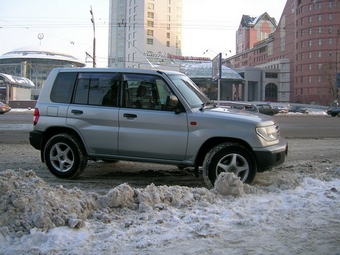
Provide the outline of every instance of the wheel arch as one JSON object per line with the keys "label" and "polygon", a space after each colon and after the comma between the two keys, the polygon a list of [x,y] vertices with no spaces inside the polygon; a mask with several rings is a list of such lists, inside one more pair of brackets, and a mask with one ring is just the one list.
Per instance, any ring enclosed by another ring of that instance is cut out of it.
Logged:
{"label": "wheel arch", "polygon": [[66,133],[74,136],[80,141],[81,145],[86,153],[87,153],[86,147],[84,145],[83,141],[78,133],[74,130],[70,128],[64,127],[54,126],[56,127],[51,127],[44,132],[44,135],[41,144],[41,151],[40,149],[41,155],[41,160],[44,164],[45,163],[44,154],[46,144],[50,138],[57,134]]}
{"label": "wheel arch", "polygon": [[208,139],[201,147],[198,152],[197,157],[196,155],[196,160],[195,164],[198,166],[202,166],[203,164],[204,159],[207,153],[214,147],[219,144],[226,143],[224,142],[236,143],[241,145],[244,147],[256,158],[251,147],[248,143],[241,139],[234,138],[228,137],[215,137]]}

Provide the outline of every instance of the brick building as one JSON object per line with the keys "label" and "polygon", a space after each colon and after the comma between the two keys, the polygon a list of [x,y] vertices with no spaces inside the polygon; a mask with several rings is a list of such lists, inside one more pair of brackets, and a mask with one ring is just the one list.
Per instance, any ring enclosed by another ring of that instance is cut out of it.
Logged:
{"label": "brick building", "polygon": [[[286,4],[280,19],[273,32],[266,37],[262,26],[255,25],[247,27],[241,25],[237,33],[248,33],[248,38],[252,34],[265,36],[255,38],[256,42],[250,40],[248,44],[237,37],[236,55],[225,59],[225,64],[239,72],[246,80],[243,90],[243,98],[248,101],[258,97],[264,101],[286,102],[328,105],[332,104],[338,98],[336,86],[336,76],[340,60],[339,52],[340,24],[340,1],[334,0],[287,0]],[[274,21],[267,14],[262,16],[267,23],[267,31],[270,31],[268,24],[275,25]],[[257,71],[257,75],[251,74]]]}

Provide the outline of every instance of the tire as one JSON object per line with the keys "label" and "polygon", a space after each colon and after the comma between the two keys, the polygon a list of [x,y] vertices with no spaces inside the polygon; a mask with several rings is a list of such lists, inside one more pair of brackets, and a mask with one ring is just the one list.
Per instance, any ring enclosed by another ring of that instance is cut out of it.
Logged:
{"label": "tire", "polygon": [[45,162],[48,168],[52,174],[59,178],[68,179],[74,179],[78,177],[85,169],[87,165],[87,156],[85,150],[82,145],[76,137],[65,133],[61,133],[54,136],[47,141],[44,151],[44,156]]}
{"label": "tire", "polygon": [[257,165],[255,160],[252,154],[244,147],[239,144],[235,143],[223,143],[212,148],[207,154],[204,160],[203,165],[203,176],[205,181],[209,188],[213,188],[216,180],[219,174],[223,172],[233,172],[236,176],[240,177],[240,180],[244,183],[251,184],[254,182],[257,172]]}
{"label": "tire", "polygon": [[340,112],[339,113],[338,111],[337,116],[340,117]]}

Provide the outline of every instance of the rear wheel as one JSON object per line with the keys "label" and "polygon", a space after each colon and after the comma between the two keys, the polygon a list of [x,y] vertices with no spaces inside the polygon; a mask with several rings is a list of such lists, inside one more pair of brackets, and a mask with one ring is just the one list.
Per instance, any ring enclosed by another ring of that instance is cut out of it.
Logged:
{"label": "rear wheel", "polygon": [[58,134],[49,139],[45,146],[44,155],[45,161],[47,166],[52,174],[60,178],[68,179],[72,179],[76,178],[83,172],[86,167],[87,163],[87,158],[85,150],[82,145],[79,141],[75,136],[64,133]]}
{"label": "rear wheel", "polygon": [[252,154],[244,147],[239,144],[235,143],[223,143],[212,148],[207,154],[203,163],[203,176],[207,185],[212,189],[216,180],[220,173],[225,172],[230,172],[235,174],[243,182],[251,185],[254,181],[257,173],[257,165],[255,160]]}
{"label": "rear wheel", "polygon": [[340,117],[340,112],[339,113],[338,111],[337,116]]}

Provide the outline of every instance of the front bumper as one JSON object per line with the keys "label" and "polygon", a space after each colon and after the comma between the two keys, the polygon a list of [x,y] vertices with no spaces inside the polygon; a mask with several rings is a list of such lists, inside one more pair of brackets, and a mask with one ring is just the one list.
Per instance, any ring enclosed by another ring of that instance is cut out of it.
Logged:
{"label": "front bumper", "polygon": [[254,153],[257,160],[258,168],[257,172],[262,172],[268,170],[273,167],[277,166],[284,163],[288,154],[288,143],[284,138],[280,138],[280,142],[276,145],[258,149],[254,150]]}

